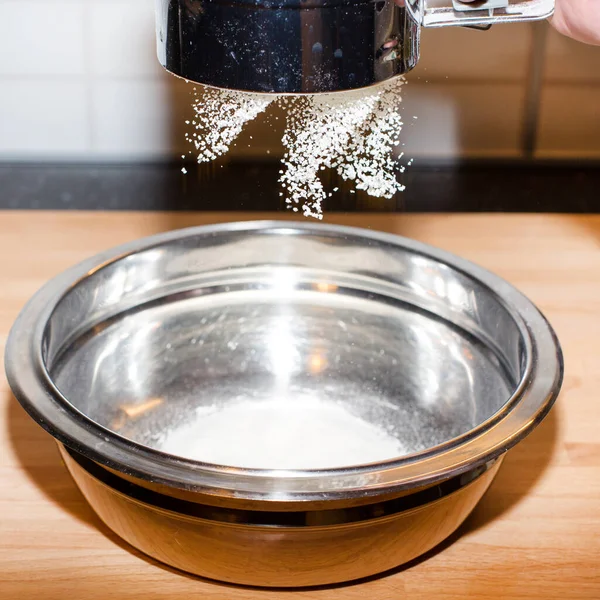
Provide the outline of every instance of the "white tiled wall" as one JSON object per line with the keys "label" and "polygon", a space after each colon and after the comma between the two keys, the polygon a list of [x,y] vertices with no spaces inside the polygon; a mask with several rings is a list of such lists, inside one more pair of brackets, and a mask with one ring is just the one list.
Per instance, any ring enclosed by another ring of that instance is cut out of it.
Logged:
{"label": "white tiled wall", "polygon": [[583,83],[579,85],[565,84],[545,86],[541,102],[540,129],[537,155],[542,158],[582,158],[595,159],[600,158],[600,85]]}
{"label": "white tiled wall", "polygon": [[437,29],[421,29],[421,55],[417,73],[421,79],[433,79],[458,81],[523,82],[527,74],[527,59],[531,43],[531,27],[520,25],[500,25],[486,31],[452,27]]}
{"label": "white tiled wall", "polygon": [[166,74],[156,60],[154,32],[154,0],[0,0],[0,159],[33,160],[131,160],[167,158],[181,152],[184,146],[183,122],[190,103],[186,84]]}
{"label": "white tiled wall", "polygon": [[86,88],[84,83],[75,79],[55,78],[47,78],[11,78],[3,80],[0,96],[0,153],[10,156],[28,158],[36,156],[59,157],[73,157],[85,154],[89,149],[89,114],[86,104]]}
{"label": "white tiled wall", "polygon": [[600,158],[600,47],[580,44],[551,31],[549,38],[545,74],[545,82],[541,98],[540,115],[540,131],[537,155],[543,158],[570,157]]}
{"label": "white tiled wall", "polygon": [[532,38],[530,26],[504,25],[485,32],[462,28],[422,30],[421,56],[418,66],[408,77],[409,83],[405,90],[403,115],[405,124],[403,135],[404,150],[409,156],[437,158],[472,157],[519,157],[524,108],[525,85],[527,76],[527,62]]}
{"label": "white tiled wall", "polygon": [[484,85],[472,81],[461,83],[412,83],[408,85],[403,102],[404,126],[402,138],[404,152],[411,157],[421,156],[433,158],[474,157],[518,157],[521,132],[522,112],[524,104],[523,87],[517,83],[492,83]]}
{"label": "white tiled wall", "polygon": [[38,77],[83,76],[86,71],[84,51],[85,27],[85,5],[84,1],[44,0],[1,0],[0,5],[0,75],[33,78]]}
{"label": "white tiled wall", "polygon": [[[0,0],[0,159],[35,160],[125,160],[158,159],[178,156],[185,150],[184,123],[190,112],[190,86],[162,71],[155,57],[153,0]],[[411,156],[446,157],[469,156],[519,156],[524,113],[524,104],[532,29],[529,25],[498,26],[487,32],[462,29],[424,30],[421,60],[405,89],[403,150]],[[539,147],[541,156],[600,156],[600,48],[589,48],[552,34],[549,41],[546,80],[542,96]],[[232,156],[278,154],[283,114],[279,120],[263,119],[249,125],[232,152]]]}
{"label": "white tiled wall", "polygon": [[162,73],[162,68],[156,59],[156,43],[154,37],[155,26],[154,13],[154,0],[87,0],[90,4],[89,13],[90,23],[90,37],[89,50],[91,62],[90,68],[94,77],[123,78],[158,78]]}

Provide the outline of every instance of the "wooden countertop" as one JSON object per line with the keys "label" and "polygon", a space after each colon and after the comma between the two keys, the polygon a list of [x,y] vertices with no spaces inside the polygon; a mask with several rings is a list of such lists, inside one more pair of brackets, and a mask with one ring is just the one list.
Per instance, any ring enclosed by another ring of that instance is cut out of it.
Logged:
{"label": "wooden countertop", "polygon": [[[291,592],[252,590],[207,582],[163,567],[126,546],[95,517],[61,464],[53,440],[27,417],[10,393],[2,370],[0,383],[0,599],[60,600],[197,598],[231,600],[281,598],[355,600],[430,599],[600,599],[600,217],[489,215],[418,216],[360,214],[351,216],[328,216],[326,221],[370,227],[413,237],[459,254],[496,272],[521,289],[544,311],[558,333],[565,353],[566,377],[562,394],[549,416],[534,433],[510,452],[495,482],[469,519],[451,541],[405,569],[354,585]],[[258,218],[247,214],[46,213],[30,212],[0,212],[0,344],[4,347],[9,327],[26,300],[48,279],[79,260],[108,247],[158,231],[204,223]]]}

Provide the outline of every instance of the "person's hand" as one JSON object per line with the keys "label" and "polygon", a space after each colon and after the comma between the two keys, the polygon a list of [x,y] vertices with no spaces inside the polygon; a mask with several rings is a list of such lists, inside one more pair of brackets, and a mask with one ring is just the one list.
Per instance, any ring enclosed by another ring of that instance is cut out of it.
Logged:
{"label": "person's hand", "polygon": [[[585,43],[591,44],[600,45],[600,0],[556,0],[555,14],[551,19],[551,23],[557,31],[564,35]],[[464,2],[470,2],[474,0],[461,0]]]}
{"label": "person's hand", "polygon": [[562,34],[582,42],[590,44],[600,45],[600,0],[556,0],[555,13],[551,20],[552,25]]}

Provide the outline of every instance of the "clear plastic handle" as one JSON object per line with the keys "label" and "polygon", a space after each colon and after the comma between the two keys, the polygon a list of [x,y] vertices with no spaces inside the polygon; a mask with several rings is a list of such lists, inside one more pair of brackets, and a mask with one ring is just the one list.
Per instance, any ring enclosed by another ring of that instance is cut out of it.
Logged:
{"label": "clear plastic handle", "polygon": [[556,0],[480,0],[470,3],[462,3],[451,0],[406,0],[406,5],[417,21],[426,27],[461,26],[490,26],[494,24],[542,20],[552,16]]}

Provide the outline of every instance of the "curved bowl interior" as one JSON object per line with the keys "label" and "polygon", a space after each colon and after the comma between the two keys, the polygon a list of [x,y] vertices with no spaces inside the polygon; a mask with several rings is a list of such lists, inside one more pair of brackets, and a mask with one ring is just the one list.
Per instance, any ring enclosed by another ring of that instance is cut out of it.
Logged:
{"label": "curved bowl interior", "polygon": [[527,367],[527,341],[517,321],[499,297],[476,279],[454,267],[401,244],[316,229],[280,228],[191,234],[124,256],[87,274],[60,299],[44,329],[44,363],[54,383],[76,409],[105,428],[151,448],[217,465],[269,469],[324,469],[386,461],[433,448],[470,432],[501,410],[518,387]]}

